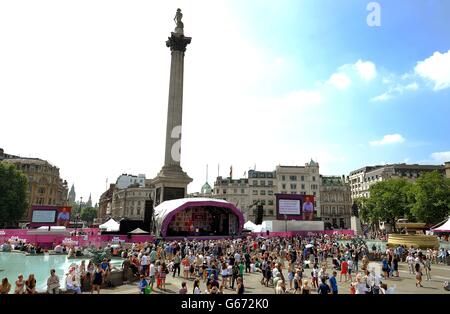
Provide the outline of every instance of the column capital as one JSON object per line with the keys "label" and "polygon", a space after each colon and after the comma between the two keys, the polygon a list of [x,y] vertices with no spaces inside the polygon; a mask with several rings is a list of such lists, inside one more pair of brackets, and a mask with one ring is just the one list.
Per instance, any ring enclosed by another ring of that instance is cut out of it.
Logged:
{"label": "column capital", "polygon": [[186,50],[187,45],[191,43],[191,37],[185,37],[185,36],[181,34],[177,34],[172,32],[171,35],[166,42],[166,47],[170,47],[171,51],[178,51],[185,52]]}

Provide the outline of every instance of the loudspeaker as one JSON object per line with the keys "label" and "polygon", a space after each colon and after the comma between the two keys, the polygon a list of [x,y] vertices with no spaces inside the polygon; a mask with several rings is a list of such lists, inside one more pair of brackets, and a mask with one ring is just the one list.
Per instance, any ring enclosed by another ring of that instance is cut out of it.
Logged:
{"label": "loudspeaker", "polygon": [[258,225],[262,224],[263,220],[263,212],[264,210],[262,205],[258,205],[255,211],[255,224]]}
{"label": "loudspeaker", "polygon": [[147,231],[151,231],[152,229],[152,220],[154,207],[153,206],[154,203],[152,199],[145,201],[144,216],[144,225],[147,227],[143,230]]}

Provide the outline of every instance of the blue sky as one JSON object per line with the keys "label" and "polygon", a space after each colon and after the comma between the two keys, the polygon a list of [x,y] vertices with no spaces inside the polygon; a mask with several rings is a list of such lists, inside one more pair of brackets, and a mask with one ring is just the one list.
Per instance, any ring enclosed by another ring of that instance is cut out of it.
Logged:
{"label": "blue sky", "polygon": [[205,169],[208,164],[210,184],[217,174],[228,176],[232,164],[235,178],[256,165],[257,170],[273,170],[277,164],[301,165],[313,158],[319,162],[321,173],[341,175],[366,165],[399,162],[435,164],[450,160],[450,2],[446,0],[412,0],[380,1],[381,26],[369,28],[367,21],[369,0],[332,0],[276,1],[268,0],[164,1],[80,0],[76,2],[55,0],[31,1],[0,1],[0,107],[3,114],[0,121],[0,146],[10,153],[43,158],[58,166],[64,179],[75,184],[78,195],[86,199],[91,192],[94,200],[122,173],[145,174],[149,178],[156,176],[163,163],[170,57],[165,41],[174,27],[173,17],[177,7],[183,8],[185,34],[194,38],[186,51],[181,165],[194,180],[189,187],[189,192],[198,191],[205,180]]}
{"label": "blue sky", "polygon": [[[317,1],[285,1],[261,1],[257,4],[244,0],[236,10],[242,21],[243,30],[260,48],[290,63],[283,79],[267,80],[267,88],[264,93],[282,93],[291,89],[312,88],[314,83],[326,79],[343,64],[352,64],[358,60],[371,61],[376,65],[377,77],[368,84],[352,85],[342,93],[333,93],[333,97],[329,104],[317,110],[323,123],[314,135],[308,134],[307,138],[325,145],[336,143],[341,145],[340,151],[348,160],[333,169],[337,172],[345,172],[356,167],[372,163],[387,162],[419,162],[442,163],[442,158],[433,158],[429,155],[435,152],[448,152],[450,148],[450,122],[450,88],[434,91],[429,81],[413,75],[417,62],[427,59],[436,52],[447,53],[446,77],[448,82],[450,75],[448,65],[450,45],[450,3],[444,0],[438,1],[409,0],[397,1],[378,1],[381,9],[381,27],[369,27],[366,20],[368,13],[366,7],[369,2],[364,0],[344,1],[323,0]],[[418,84],[417,90],[403,93],[385,101],[373,102],[372,98],[385,92],[388,88],[381,81],[391,75],[400,76],[407,73],[413,76],[407,80],[395,79],[398,84]],[[389,134],[400,134],[405,140],[401,143],[371,146],[368,142],[380,139]],[[303,130],[299,126],[292,129],[292,139],[299,136],[305,138]]]}

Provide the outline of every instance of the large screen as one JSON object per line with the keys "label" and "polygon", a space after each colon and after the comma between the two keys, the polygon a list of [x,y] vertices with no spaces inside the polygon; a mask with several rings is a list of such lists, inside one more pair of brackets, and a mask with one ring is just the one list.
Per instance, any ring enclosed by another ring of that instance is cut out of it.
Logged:
{"label": "large screen", "polygon": [[32,218],[30,226],[33,228],[36,228],[44,225],[47,226],[52,226],[56,225],[69,227],[70,224],[71,208],[70,206],[62,206],[40,205],[32,205]]}
{"label": "large screen", "polygon": [[284,194],[276,194],[276,201],[277,219],[280,220],[288,219],[289,220],[314,220],[316,210],[314,202],[314,195]]}
{"label": "large screen", "polygon": [[301,207],[300,200],[283,199],[279,199],[279,213],[282,215],[300,215]]}
{"label": "large screen", "polygon": [[34,210],[32,216],[32,222],[35,223],[55,223],[57,210]]}

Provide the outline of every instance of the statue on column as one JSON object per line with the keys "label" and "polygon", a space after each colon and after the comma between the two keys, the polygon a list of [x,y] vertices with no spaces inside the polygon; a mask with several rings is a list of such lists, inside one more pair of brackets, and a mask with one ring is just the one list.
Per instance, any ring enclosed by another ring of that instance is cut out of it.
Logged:
{"label": "statue on column", "polygon": [[183,14],[181,13],[181,9],[178,8],[175,16],[174,20],[176,24],[175,33],[183,33],[184,25],[182,21]]}

